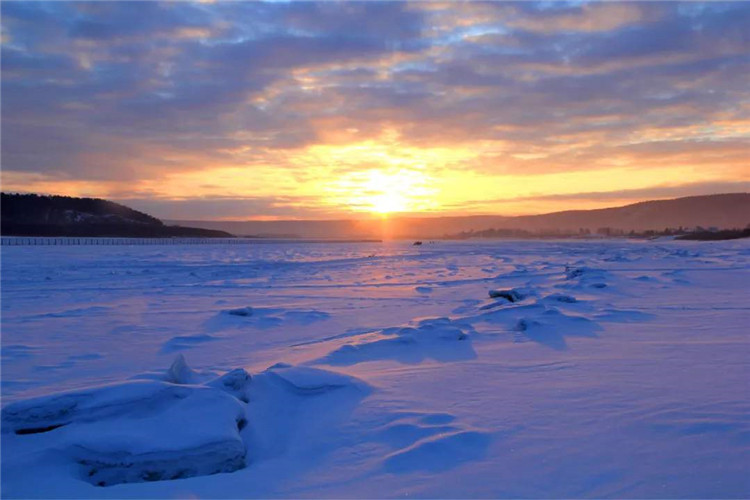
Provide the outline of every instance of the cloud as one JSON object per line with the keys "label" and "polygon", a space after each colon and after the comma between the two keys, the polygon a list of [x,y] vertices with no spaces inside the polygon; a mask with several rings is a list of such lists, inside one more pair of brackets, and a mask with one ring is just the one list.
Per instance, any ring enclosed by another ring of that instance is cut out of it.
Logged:
{"label": "cloud", "polygon": [[[221,169],[265,178],[270,164],[301,181],[294,195],[311,195],[325,179],[315,179],[308,154],[315,146],[360,144],[380,140],[385,149],[442,147],[474,151],[473,159],[432,167],[436,176],[458,172],[492,183],[517,174],[543,176],[562,171],[599,170],[620,166],[630,177],[674,162],[674,169],[705,166],[730,183],[750,176],[741,159],[750,134],[747,81],[750,74],[749,3],[350,2],[219,2],[210,4],[137,2],[12,2],[3,5],[2,92],[2,161],[4,182],[31,173],[48,183],[101,184],[102,194],[111,192],[110,183],[131,183],[133,194],[144,185],[156,186],[153,196],[174,196],[174,177],[209,178]],[[370,159],[359,164],[356,156],[336,165],[316,157],[321,175],[373,167]],[[272,210],[269,205],[243,204],[246,210]],[[300,214],[313,207],[303,204],[289,206]],[[464,193],[466,207],[474,193]],[[206,195],[198,185],[195,196]]]}
{"label": "cloud", "polygon": [[194,198],[180,200],[153,198],[122,198],[117,201],[130,207],[155,215],[159,218],[167,220],[178,220],[186,218],[186,214],[190,214],[190,220],[241,220],[247,218],[249,214],[261,214],[265,218],[274,219],[293,218],[303,212],[306,218],[329,218],[335,216],[336,212],[324,207],[319,206],[317,198],[313,197],[299,197],[275,196],[273,197],[248,197],[244,198],[228,197]]}
{"label": "cloud", "polygon": [[510,26],[534,32],[550,33],[569,32],[603,32],[614,31],[644,21],[648,21],[655,13],[653,8],[647,4],[629,3],[591,3],[580,5],[569,5],[562,2],[558,5],[545,5],[541,8],[538,4],[519,5],[520,9],[525,15],[519,16],[509,22]]}

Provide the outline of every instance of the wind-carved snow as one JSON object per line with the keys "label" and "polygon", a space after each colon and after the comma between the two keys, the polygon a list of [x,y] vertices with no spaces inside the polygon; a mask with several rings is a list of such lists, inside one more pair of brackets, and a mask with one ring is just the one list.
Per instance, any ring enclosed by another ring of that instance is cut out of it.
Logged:
{"label": "wind-carved snow", "polygon": [[578,288],[589,288],[602,289],[607,287],[607,279],[609,274],[606,270],[593,268],[584,266],[580,267],[566,266],[566,280],[571,281],[571,287]]}
{"label": "wind-carved snow", "polygon": [[471,344],[470,333],[471,327],[466,324],[454,321],[446,317],[422,319],[412,326],[386,328],[378,332],[358,335],[325,356],[319,362],[334,365],[349,365],[371,361],[389,359],[405,363],[418,363],[426,359],[432,359],[442,361],[454,361],[470,359],[476,356]]}
{"label": "wind-carved snow", "polygon": [[433,437],[421,440],[406,449],[397,452],[387,457],[385,464],[387,471],[402,474],[420,470],[432,472],[438,472],[452,468],[455,464],[481,458],[490,442],[489,436],[485,432],[471,431],[461,431],[450,433],[441,433]]}
{"label": "wind-carved snow", "polygon": [[566,339],[570,336],[596,338],[598,332],[603,329],[599,324],[585,317],[567,314],[554,307],[548,307],[540,314],[522,317],[516,322],[515,329],[517,333],[516,340],[521,341],[530,340],[558,350],[567,349]]}
{"label": "wind-carved snow", "polygon": [[748,497],[748,381],[747,284],[750,279],[750,241],[702,243],[617,241],[547,242],[440,242],[415,248],[408,243],[117,248],[69,247],[4,248],[2,263],[2,487],[4,496],[57,498],[282,497]]}
{"label": "wind-carved snow", "polygon": [[262,328],[272,328],[287,324],[297,324],[304,325],[328,319],[331,315],[323,311],[277,307],[253,307],[247,306],[243,307],[223,310],[218,316],[212,319],[211,326],[216,330],[220,330],[235,327],[256,326]]}
{"label": "wind-carved snow", "polygon": [[545,302],[546,301],[559,302],[571,304],[573,303],[577,303],[578,301],[574,296],[565,294],[556,293],[552,293],[544,297]]}
{"label": "wind-carved snow", "polygon": [[[290,393],[293,397],[312,397],[336,390],[353,389],[364,395],[369,389],[367,385],[351,377],[315,368],[277,364],[257,376],[261,386],[269,380],[275,381],[275,391],[262,391],[253,395],[253,377],[243,369],[236,369],[204,383],[196,383],[201,376],[188,366],[183,356],[179,355],[163,376],[163,380],[141,380],[90,388],[16,402],[2,408],[2,432],[23,436],[43,434],[51,438],[59,452],[79,465],[81,478],[95,486],[111,486],[115,484],[160,481],[234,472],[247,466],[248,445],[241,433],[248,425],[247,404],[263,408]],[[252,427],[262,429],[274,424],[255,419]]]}
{"label": "wind-carved snow", "polygon": [[459,465],[482,457],[493,438],[491,433],[478,429],[468,428],[449,413],[432,413],[403,412],[394,414],[381,426],[376,428],[367,438],[372,441],[385,443],[391,451],[383,458],[382,470],[392,474],[407,474],[417,471],[435,472],[446,471]]}
{"label": "wind-carved snow", "polygon": [[337,373],[310,367],[297,367],[283,363],[278,363],[262,373],[267,377],[281,382],[291,391],[300,395],[310,395],[319,394],[346,388],[355,388],[363,392],[369,391],[368,386],[352,377]]}

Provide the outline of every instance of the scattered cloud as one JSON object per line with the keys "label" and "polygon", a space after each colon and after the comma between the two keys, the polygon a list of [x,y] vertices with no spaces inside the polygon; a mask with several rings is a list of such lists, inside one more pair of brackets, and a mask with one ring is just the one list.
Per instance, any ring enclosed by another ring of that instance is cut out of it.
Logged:
{"label": "scattered cloud", "polygon": [[[750,3],[733,2],[318,2],[9,2],[2,5],[2,181],[4,190],[41,190],[130,200],[164,218],[184,209],[181,219],[204,214],[225,218],[278,215],[287,217],[340,216],[368,208],[362,196],[378,196],[367,183],[373,170],[398,177],[420,172],[420,192],[411,199],[391,200],[394,207],[432,212],[472,213],[497,211],[497,201],[530,199],[567,209],[574,200],[604,206],[619,192],[632,201],[682,189],[668,186],[677,178],[702,186],[746,185],[750,175],[747,153],[750,136],[750,67]],[[515,211],[537,211],[537,206],[515,204]]]}

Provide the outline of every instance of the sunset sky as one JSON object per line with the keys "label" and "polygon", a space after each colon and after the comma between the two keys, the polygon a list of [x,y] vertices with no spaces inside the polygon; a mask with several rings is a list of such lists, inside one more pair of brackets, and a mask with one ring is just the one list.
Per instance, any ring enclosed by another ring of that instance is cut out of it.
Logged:
{"label": "sunset sky", "polygon": [[105,197],[168,219],[336,218],[390,213],[445,214],[522,214],[619,205],[640,200],[750,190],[750,2],[720,3],[561,3],[436,3],[428,2],[308,3],[2,2],[2,190]]}

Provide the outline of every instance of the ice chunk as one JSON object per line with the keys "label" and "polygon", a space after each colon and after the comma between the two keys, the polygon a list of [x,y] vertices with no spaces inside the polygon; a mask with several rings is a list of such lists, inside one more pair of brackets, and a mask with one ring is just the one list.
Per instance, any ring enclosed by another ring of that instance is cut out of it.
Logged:
{"label": "ice chunk", "polygon": [[82,426],[71,428],[72,455],[84,468],[85,475],[92,484],[103,486],[121,483],[170,479],[234,471],[244,467],[245,459],[245,446],[239,434],[239,428],[244,419],[244,408],[238,400],[222,391],[207,387],[190,386],[186,397],[161,406],[158,410],[132,418],[101,419]]}
{"label": "ice chunk", "polygon": [[60,449],[84,468],[82,476],[94,485],[104,486],[121,483],[169,479],[233,471],[244,467],[246,449],[238,430],[245,425],[245,409],[238,399],[224,391],[210,386],[192,385],[177,385],[161,381],[134,381],[21,401],[7,406],[2,411],[3,431],[21,435],[55,431]]}
{"label": "ice chunk", "polygon": [[84,475],[87,481],[98,486],[107,486],[124,483],[166,480],[230,472],[245,468],[245,449],[241,439],[210,444],[193,449],[168,452],[156,452],[135,455],[121,452],[103,453],[81,447],[77,449],[78,463],[84,467]]}
{"label": "ice chunk", "polygon": [[7,406],[2,409],[2,429],[4,433],[13,432],[21,434],[25,430],[68,425],[72,422],[89,422],[126,414],[137,415],[143,412],[156,411],[162,405],[167,404],[171,401],[185,398],[190,393],[190,388],[154,381],[136,381],[127,383],[68,392],[16,402]]}
{"label": "ice chunk", "polygon": [[519,334],[515,341],[523,341],[530,340],[547,346],[557,350],[567,349],[566,336],[597,338],[597,332],[602,329],[599,324],[585,317],[566,314],[555,308],[547,308],[543,313],[530,317],[519,318],[513,329]]}
{"label": "ice chunk", "polygon": [[165,381],[176,384],[189,384],[194,382],[196,375],[194,371],[189,368],[183,355],[179,354],[168,370],[165,377]]}
{"label": "ice chunk", "polygon": [[248,398],[247,392],[251,379],[251,377],[249,373],[243,369],[235,369],[207,383],[208,386],[214,387],[222,390],[234,396],[242,401],[247,402]]}

